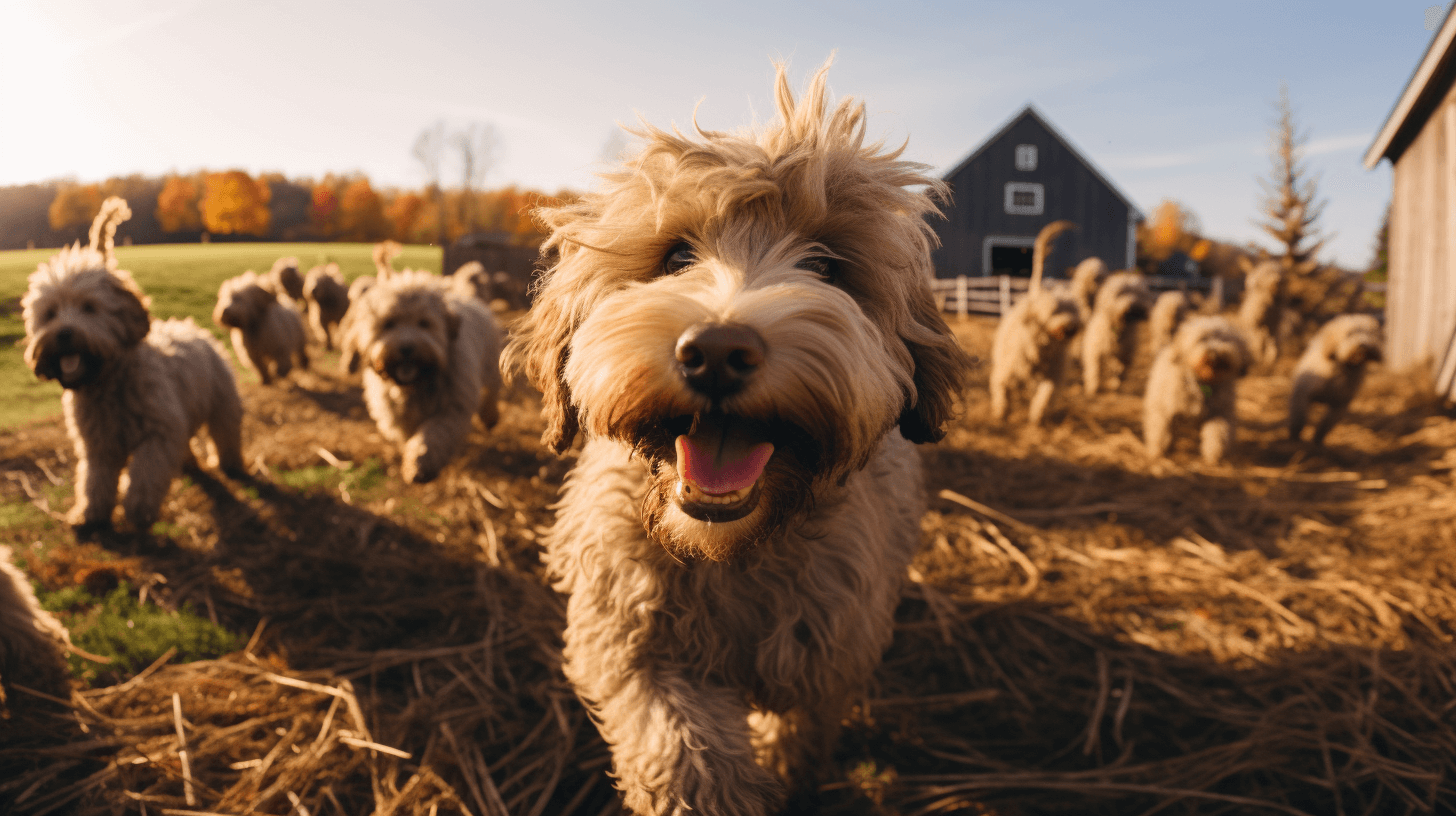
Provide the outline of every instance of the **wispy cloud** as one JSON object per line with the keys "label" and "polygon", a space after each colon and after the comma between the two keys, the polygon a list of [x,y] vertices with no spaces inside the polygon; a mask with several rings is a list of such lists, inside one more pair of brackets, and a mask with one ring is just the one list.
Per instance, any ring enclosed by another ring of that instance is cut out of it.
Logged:
{"label": "wispy cloud", "polygon": [[1342,152],[1366,148],[1373,140],[1373,134],[1367,133],[1358,133],[1312,140],[1305,147],[1305,154],[1311,156]]}

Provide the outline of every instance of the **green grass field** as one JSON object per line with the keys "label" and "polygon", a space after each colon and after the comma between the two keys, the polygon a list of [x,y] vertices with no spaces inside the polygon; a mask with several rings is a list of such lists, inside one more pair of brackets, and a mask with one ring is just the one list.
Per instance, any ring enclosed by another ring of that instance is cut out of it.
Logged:
{"label": "green grass field", "polygon": [[[220,282],[249,269],[265,273],[279,256],[296,255],[303,270],[330,260],[338,263],[347,281],[373,272],[372,244],[322,243],[226,243],[118,247],[119,265],[131,273],[151,299],[152,316],[159,318],[189,316],[222,338],[222,332],[210,320]],[[38,381],[23,363],[24,326],[18,306],[30,273],[56,250],[0,251],[0,395],[0,427],[8,427],[60,412],[60,388],[56,383]],[[443,256],[439,248],[419,245],[406,246],[394,266],[425,269],[440,273]]]}

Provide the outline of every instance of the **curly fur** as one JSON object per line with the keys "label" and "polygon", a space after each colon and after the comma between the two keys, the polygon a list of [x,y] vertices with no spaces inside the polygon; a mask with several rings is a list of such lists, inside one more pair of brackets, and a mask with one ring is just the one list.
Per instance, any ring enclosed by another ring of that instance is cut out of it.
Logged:
{"label": "curly fur", "polygon": [[473,298],[488,307],[494,296],[493,277],[479,261],[471,261],[458,268],[450,277],[450,284],[459,297]]}
{"label": "curly fur", "polygon": [[299,270],[299,261],[295,256],[279,257],[264,277],[262,284],[279,296],[284,305],[292,309],[304,303],[304,279]]}
{"label": "curly fur", "polygon": [[341,328],[342,363],[352,373],[363,363],[366,405],[384,436],[402,446],[402,476],[410,483],[430,482],[459,451],[470,429],[471,417],[477,415],[487,430],[497,424],[501,382],[499,363],[503,334],[490,311],[470,298],[460,298],[440,276],[405,269],[375,283],[350,309]]}
{"label": "curly fur", "polygon": [[310,324],[315,334],[323,340],[326,348],[332,350],[334,346],[334,331],[348,310],[350,301],[349,288],[345,283],[336,264],[330,263],[309,270],[305,279],[304,292]]}
{"label": "curly fur", "polygon": [[1190,311],[1191,305],[1186,293],[1179,291],[1166,291],[1159,294],[1154,302],[1149,314],[1149,346],[1154,355],[1172,342],[1178,327]]}
{"label": "curly fur", "polygon": [[249,270],[242,275],[222,282],[213,315],[214,322],[230,331],[234,350],[240,360],[258,375],[264,385],[288,376],[295,361],[305,370],[309,365],[304,324],[296,311],[280,303],[278,294],[267,286],[266,279]]}
{"label": "curly fur", "polygon": [[1081,322],[1084,326],[1090,318],[1096,294],[1109,276],[1109,269],[1101,259],[1096,257],[1088,257],[1079,263],[1072,274],[1069,285],[1070,295],[1076,302]]}
{"label": "curly fur", "polygon": [[1254,265],[1244,259],[1245,276],[1244,291],[1238,310],[1238,319],[1248,337],[1255,360],[1266,365],[1274,364],[1279,354],[1278,340],[1283,317],[1282,294],[1283,277],[1278,262],[1270,258]]}
{"label": "curly fur", "polygon": [[[847,99],[828,112],[824,68],[797,102],[780,67],[776,88],[779,119],[758,131],[679,133],[643,127],[644,148],[577,203],[541,212],[559,260],[545,272],[531,310],[518,325],[506,358],[544,392],[548,446],[563,452],[582,431],[588,439],[564,488],[558,519],[546,542],[546,562],[559,590],[570,594],[564,668],[612,748],[616,779],[629,809],[638,813],[762,816],[780,805],[788,785],[812,782],[834,743],[840,718],[863,689],[892,634],[892,615],[907,563],[917,544],[924,497],[915,443],[939,439],[970,363],[942,319],[929,286],[931,233],[925,221],[944,185],[881,144],[865,144],[863,107]],[[740,516],[708,521],[692,514],[673,441],[711,421],[776,445]],[[699,326],[727,327],[762,339],[764,355],[739,389],[715,394],[693,387],[674,350]]]}
{"label": "curly fur", "polygon": [[[223,469],[234,476],[243,473],[240,439],[242,409],[234,377],[216,340],[189,320],[150,321],[146,298],[128,272],[116,269],[112,253],[75,244],[39,265],[21,302],[26,328],[25,360],[38,377],[58,380],[65,389],[62,406],[79,461],[71,523],[88,528],[109,527],[123,468],[130,479],[122,507],[129,522],[143,532],[157,519],[170,482],[192,458],[187,442],[205,423]],[[104,208],[96,223],[123,210]],[[109,231],[92,226],[93,242]]]}
{"label": "curly fur", "polygon": [[1315,427],[1313,441],[1320,445],[1332,428],[1345,416],[1349,405],[1363,381],[1367,363],[1382,361],[1383,355],[1380,324],[1375,317],[1368,315],[1341,315],[1326,323],[1314,336],[1295,367],[1290,401],[1288,427],[1290,439],[1300,439],[1312,402],[1327,406],[1324,415]]}
{"label": "curly fur", "polygon": [[1185,321],[1175,334],[1173,343],[1159,351],[1152,365],[1144,398],[1144,439],[1148,456],[1156,458],[1166,455],[1172,445],[1175,420],[1190,420],[1199,426],[1202,458],[1211,465],[1223,461],[1233,440],[1236,418],[1236,380],[1247,372],[1250,357],[1244,336],[1235,323],[1222,316],[1196,316]]}
{"label": "curly fur", "polygon": [[63,650],[70,645],[69,633],[55,617],[41,607],[25,573],[13,564],[11,549],[0,544],[0,718],[11,720],[22,706],[30,709],[38,701],[33,697],[13,697],[16,685],[68,700],[70,692]]}
{"label": "curly fur", "polygon": [[[1040,271],[1051,240],[1058,233],[1071,227],[1070,222],[1055,222],[1042,229],[1034,246],[1033,275],[1027,296],[1018,301],[1000,320],[993,343],[990,380],[991,410],[993,418],[1003,422],[1009,410],[1009,393],[1027,384],[1033,387],[1028,416],[1029,425],[1039,425],[1062,379],[1069,347],[1082,325],[1075,285],[1070,291],[1062,287],[1052,289],[1042,288]],[[1081,282],[1084,286],[1091,272],[1084,272]],[[1085,262],[1078,269],[1093,268]]]}
{"label": "curly fur", "polygon": [[1141,274],[1133,272],[1120,272],[1110,276],[1098,291],[1082,342],[1082,362],[1084,391],[1089,396],[1097,394],[1105,382],[1114,391],[1121,387],[1122,379],[1136,352],[1137,334],[1135,322],[1147,318],[1152,296]]}

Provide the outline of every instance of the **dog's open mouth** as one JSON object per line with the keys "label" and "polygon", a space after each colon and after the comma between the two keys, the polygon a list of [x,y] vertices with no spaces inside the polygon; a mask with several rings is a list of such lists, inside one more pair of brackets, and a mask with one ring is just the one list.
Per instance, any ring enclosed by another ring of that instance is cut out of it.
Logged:
{"label": "dog's open mouth", "polygon": [[402,386],[408,386],[428,377],[432,368],[423,361],[413,357],[407,357],[387,361],[383,372],[389,379]]}
{"label": "dog's open mouth", "polygon": [[764,470],[774,451],[774,445],[766,439],[765,430],[756,422],[740,417],[721,414],[700,415],[687,433],[676,436],[675,444],[678,479],[674,498],[685,514],[705,522],[726,522],[744,518],[758,506]]}

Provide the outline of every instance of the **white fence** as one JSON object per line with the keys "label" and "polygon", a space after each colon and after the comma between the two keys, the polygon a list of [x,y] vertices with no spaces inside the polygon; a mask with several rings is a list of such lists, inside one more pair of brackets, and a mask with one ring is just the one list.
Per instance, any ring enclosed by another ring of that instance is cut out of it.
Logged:
{"label": "white fence", "polygon": [[[963,317],[972,314],[1000,315],[1025,294],[1029,285],[1029,278],[1001,275],[997,276],[961,276],[954,278],[932,280],[932,287],[943,311],[952,312]],[[1172,277],[1146,276],[1145,280],[1153,291],[1182,290],[1210,291],[1209,281]]]}

